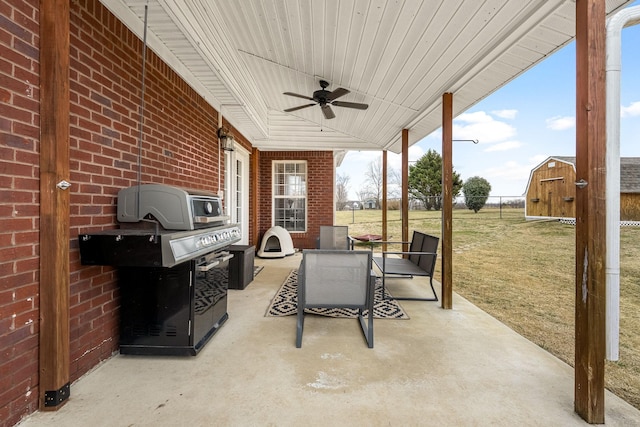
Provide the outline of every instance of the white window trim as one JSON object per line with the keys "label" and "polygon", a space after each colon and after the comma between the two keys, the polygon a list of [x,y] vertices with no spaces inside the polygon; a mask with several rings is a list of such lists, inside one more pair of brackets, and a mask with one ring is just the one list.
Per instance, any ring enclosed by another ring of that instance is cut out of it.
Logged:
{"label": "white window trim", "polygon": [[299,196],[294,198],[304,198],[304,223],[305,225],[304,230],[286,230],[291,234],[302,233],[306,233],[308,228],[308,197],[309,199],[308,190],[308,162],[305,160],[273,160],[272,165],[272,226],[277,225],[275,220],[276,212],[276,208],[275,199],[292,198],[291,196],[276,196],[276,166],[282,164],[305,164],[305,193],[303,197]]}
{"label": "white window trim", "polygon": [[[249,169],[250,155],[249,151],[240,146],[236,145],[233,151],[225,151],[225,168],[224,172],[225,176],[225,214],[229,216],[232,222],[239,223],[241,230],[241,241],[238,243],[244,245],[248,244],[249,234],[249,179],[250,173]],[[241,174],[243,182],[241,192],[242,196],[242,200],[238,200],[238,191],[236,179],[237,172],[237,162],[239,158],[243,162],[243,168]],[[241,205],[242,217],[238,217],[236,208],[239,203]]]}

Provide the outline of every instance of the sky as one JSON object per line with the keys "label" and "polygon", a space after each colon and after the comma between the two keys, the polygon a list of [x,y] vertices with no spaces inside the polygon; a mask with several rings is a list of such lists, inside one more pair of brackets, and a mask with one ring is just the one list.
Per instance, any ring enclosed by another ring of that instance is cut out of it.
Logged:
{"label": "sky", "polygon": [[[453,124],[453,139],[479,139],[478,145],[468,142],[453,142],[453,169],[465,180],[474,176],[485,178],[492,186],[491,196],[522,196],[525,192],[531,170],[550,156],[575,156],[575,41],[554,54],[455,118]],[[640,157],[640,25],[624,28],[622,35],[621,106],[620,152],[622,157]],[[365,186],[364,173],[371,161],[382,157],[381,152],[369,151],[347,153],[338,170],[338,174],[349,176],[349,198],[357,200],[356,192]],[[441,154],[441,128],[409,147],[409,162],[416,161],[431,148]],[[401,169],[401,155],[388,152],[388,168]],[[640,5],[639,0],[631,6]]]}

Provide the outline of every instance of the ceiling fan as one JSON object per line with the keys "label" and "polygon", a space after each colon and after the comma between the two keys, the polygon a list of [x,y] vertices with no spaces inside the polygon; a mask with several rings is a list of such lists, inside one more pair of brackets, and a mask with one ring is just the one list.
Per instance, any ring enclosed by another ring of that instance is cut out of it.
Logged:
{"label": "ceiling fan", "polygon": [[314,91],[313,96],[311,97],[290,92],[282,93],[285,95],[306,99],[315,102],[313,103],[307,104],[283,110],[286,112],[291,112],[319,104],[326,119],[332,119],[336,117],[330,105],[341,107],[365,110],[368,108],[368,104],[341,101],[335,100],[338,98],[350,93],[349,90],[342,88],[338,88],[332,92],[325,89],[330,85],[326,80],[320,80],[319,83],[322,89]]}

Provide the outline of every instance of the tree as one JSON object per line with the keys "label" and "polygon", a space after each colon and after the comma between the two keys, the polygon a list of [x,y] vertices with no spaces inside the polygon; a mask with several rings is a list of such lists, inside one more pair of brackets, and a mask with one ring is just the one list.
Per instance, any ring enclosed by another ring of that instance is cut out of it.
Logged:
{"label": "tree", "polygon": [[348,195],[350,176],[346,174],[336,174],[336,208],[339,210],[343,210],[345,205],[348,201]]}
{"label": "tree", "polygon": [[[421,201],[427,210],[440,210],[442,206],[442,159],[439,153],[431,149],[414,164],[409,167],[409,176],[408,183],[410,195],[416,199]],[[453,190],[452,194],[453,198],[458,196],[463,184],[459,174],[453,171]]]}
{"label": "tree", "polygon": [[401,194],[402,182],[402,176],[400,170],[392,168],[388,168],[388,192],[387,196],[390,198],[395,198],[399,199],[403,195]]}
{"label": "tree", "polygon": [[377,207],[380,207],[381,203],[382,183],[383,179],[382,174],[382,165],[381,158],[379,157],[370,162],[365,173],[366,179],[366,189],[369,195],[376,200]]}
{"label": "tree", "polygon": [[485,206],[491,190],[491,184],[485,179],[479,176],[475,176],[468,179],[463,186],[463,192],[465,200],[465,203],[468,208],[476,213]]}
{"label": "tree", "polygon": [[356,193],[360,202],[365,203],[367,199],[374,198],[374,196],[371,189],[367,187],[366,187],[359,189]]}

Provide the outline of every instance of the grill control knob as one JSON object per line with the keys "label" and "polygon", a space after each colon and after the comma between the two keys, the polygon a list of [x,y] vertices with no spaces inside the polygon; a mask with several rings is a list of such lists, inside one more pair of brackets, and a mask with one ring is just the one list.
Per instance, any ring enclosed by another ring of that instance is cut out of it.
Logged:
{"label": "grill control knob", "polygon": [[213,211],[213,206],[211,202],[206,202],[204,205],[204,212],[207,214],[211,214]]}

